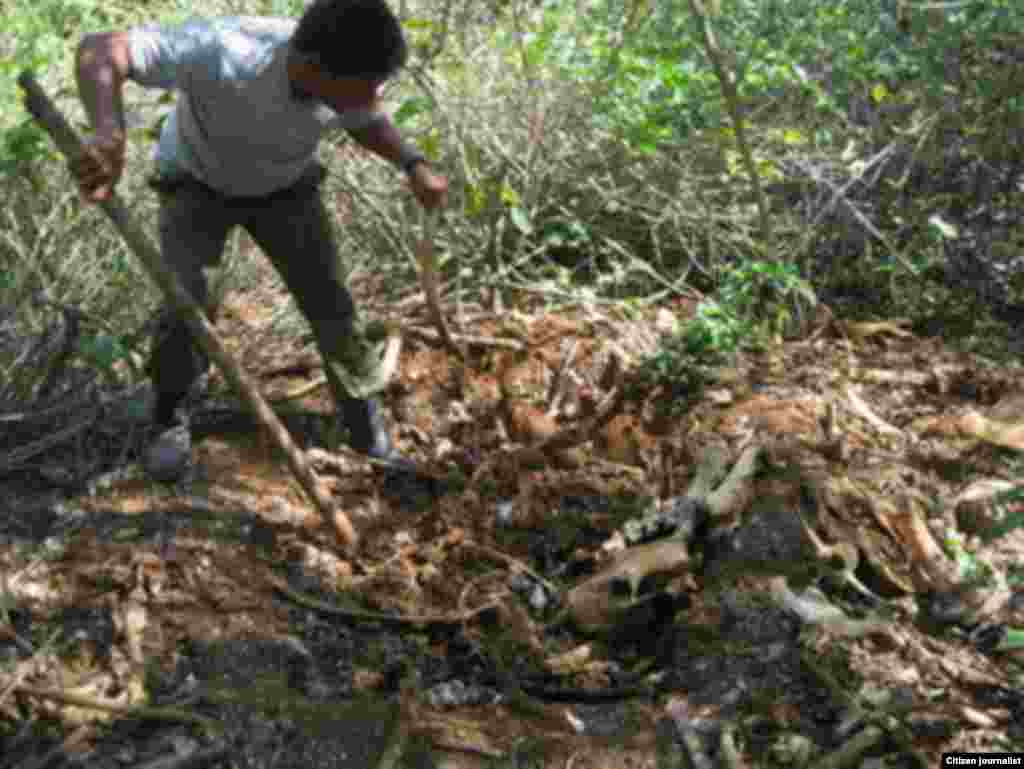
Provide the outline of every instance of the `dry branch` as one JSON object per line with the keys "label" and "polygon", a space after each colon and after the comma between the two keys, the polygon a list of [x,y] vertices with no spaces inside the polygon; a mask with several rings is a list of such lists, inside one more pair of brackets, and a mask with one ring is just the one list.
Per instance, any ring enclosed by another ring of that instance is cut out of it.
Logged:
{"label": "dry branch", "polygon": [[890,424],[874,413],[866,403],[861,399],[854,386],[847,386],[846,391],[847,401],[852,411],[871,425],[882,434],[898,437],[904,437],[904,432]]}
{"label": "dry branch", "polygon": [[[454,343],[461,343],[468,346],[501,348],[516,351],[523,351],[526,345],[514,339],[461,334],[449,334],[449,339]],[[429,344],[435,344],[439,342],[448,346],[441,335],[437,330],[407,325],[402,328],[403,334],[421,339]]]}
{"label": "dry branch", "polygon": [[465,361],[465,355],[452,337],[444,318],[440,305],[438,286],[436,253],[434,246],[434,237],[436,229],[437,212],[428,212],[424,218],[423,237],[416,247],[416,257],[420,272],[420,278],[431,317],[446,348],[460,361]]}
{"label": "dry branch", "polygon": [[753,499],[754,489],[754,479],[763,449],[757,445],[750,445],[742,454],[723,483],[712,493],[708,495],[706,501],[713,517],[722,518],[739,513],[746,509]]}
{"label": "dry branch", "polygon": [[579,339],[573,339],[565,352],[552,380],[546,397],[547,413],[552,416],[558,413],[564,398],[567,374],[578,349]]}
{"label": "dry branch", "polygon": [[[758,212],[763,243],[766,248],[770,246],[772,238],[772,230],[768,207],[759,172],[749,145],[739,89],[738,76],[729,66],[727,54],[721,49],[713,26],[703,0],[690,0],[690,7],[694,16],[698,19],[701,36],[701,42],[717,77],[732,124],[737,148],[750,180]],[[772,260],[779,258],[773,252],[770,256]]]}
{"label": "dry branch", "polygon": [[209,734],[219,734],[221,729],[218,723],[212,719],[197,714],[183,708],[121,704],[111,701],[55,689],[50,689],[19,683],[14,688],[15,692],[32,697],[53,701],[65,705],[111,713],[132,718],[165,721],[195,725],[203,729]]}

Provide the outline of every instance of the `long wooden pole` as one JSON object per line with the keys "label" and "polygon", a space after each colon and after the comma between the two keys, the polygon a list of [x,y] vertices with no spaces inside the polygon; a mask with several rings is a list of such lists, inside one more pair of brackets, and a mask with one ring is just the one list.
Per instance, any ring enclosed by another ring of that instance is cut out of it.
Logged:
{"label": "long wooden pole", "polygon": [[[358,542],[358,537],[347,516],[337,509],[286,429],[260,394],[255,384],[229,353],[203,311],[183,286],[174,272],[166,266],[159,252],[133,218],[115,193],[99,204],[118,230],[129,247],[142,262],[177,312],[187,324],[205,353],[216,363],[232,387],[239,393],[259,424],[263,426],[286,457],[291,470],[303,488],[313,500],[327,524],[333,526],[347,548],[354,549]],[[56,106],[39,85],[31,72],[25,71],[19,76],[18,83],[25,93],[25,105],[32,116],[50,135],[62,153],[70,160],[81,156],[84,150],[81,140]]]}
{"label": "long wooden pole", "polygon": [[437,227],[438,213],[434,211],[427,211],[423,218],[423,238],[416,244],[415,253],[420,272],[420,278],[429,312],[432,320],[440,335],[442,342],[448,351],[461,362],[465,363],[465,355],[452,336],[445,320],[440,304],[437,270],[438,266],[434,241]]}

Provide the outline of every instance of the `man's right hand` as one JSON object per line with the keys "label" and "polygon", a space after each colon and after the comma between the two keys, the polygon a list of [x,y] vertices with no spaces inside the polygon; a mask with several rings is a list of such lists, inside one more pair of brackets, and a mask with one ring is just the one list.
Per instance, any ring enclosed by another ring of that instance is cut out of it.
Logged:
{"label": "man's right hand", "polygon": [[83,199],[90,202],[101,202],[109,199],[123,172],[125,159],[125,140],[123,135],[103,136],[97,135],[84,142],[84,152],[77,158],[69,162],[69,167],[79,186]]}

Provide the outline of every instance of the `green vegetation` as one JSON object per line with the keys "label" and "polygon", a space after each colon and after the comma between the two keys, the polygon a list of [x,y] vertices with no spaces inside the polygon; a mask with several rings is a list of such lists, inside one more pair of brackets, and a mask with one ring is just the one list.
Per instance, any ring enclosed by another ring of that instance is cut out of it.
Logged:
{"label": "green vegetation", "polygon": [[946,534],[942,544],[945,551],[956,563],[960,582],[966,585],[984,585],[990,583],[993,577],[992,568],[988,563],[980,560],[971,552],[965,548],[965,538],[963,534],[954,530],[949,530]]}
{"label": "green vegetation", "polygon": [[1024,486],[1019,486],[1002,494],[998,495],[994,503],[995,511],[1004,517],[1000,524],[988,531],[983,539],[987,541],[996,540],[1017,529],[1024,528]]}
{"label": "green vegetation", "polygon": [[[453,0],[437,8],[399,3],[415,52],[412,68],[387,94],[396,119],[451,176],[456,185],[442,240],[444,266],[465,292],[526,288],[550,296],[552,303],[598,299],[656,301],[690,284],[712,292],[727,279],[759,295],[760,272],[742,265],[777,262],[795,266],[821,298],[866,315],[897,307],[925,318],[951,304],[992,305],[991,286],[1002,275],[1013,300],[1024,282],[1013,271],[990,271],[979,290],[950,297],[948,255],[982,236],[964,213],[1018,208],[1020,191],[1008,180],[1020,162],[1021,98],[1012,86],[1024,65],[1020,50],[1024,11],[1011,1],[957,3],[942,9],[852,0],[843,3],[727,0],[711,5],[686,1],[618,0],[476,3]],[[0,248],[0,299],[21,309],[36,291],[110,322],[124,335],[146,318],[157,298],[112,233],[75,200],[52,149],[19,108],[13,76],[31,67],[84,129],[71,75],[71,51],[83,32],[202,13],[297,13],[302,3],[273,0],[243,4],[212,1],[200,9],[169,2],[144,8],[77,0],[20,6],[10,14],[0,81],[0,164],[8,222]],[[408,258],[415,213],[389,169],[366,157],[337,159],[330,152],[334,186],[358,213],[341,233],[355,270],[372,257],[400,288],[412,279]],[[154,129],[168,107],[158,94],[131,88],[133,157],[122,191],[144,222],[152,221],[152,198],[143,186]],[[987,245],[987,260],[1014,253],[1022,235],[1005,225]],[[120,301],[126,286],[148,288],[131,303]],[[750,330],[742,325],[725,342]]]}
{"label": "green vegetation", "polygon": [[[798,332],[816,300],[845,316],[910,316],[920,329],[941,329],[959,344],[997,357],[1012,334],[1024,288],[1021,211],[1024,123],[1018,86],[1024,71],[1024,6],[1012,0],[969,0],[947,4],[806,0],[511,0],[422,2],[395,1],[413,44],[412,66],[385,94],[397,122],[452,179],[452,196],[436,246],[454,296],[539,294],[551,305],[609,301],[641,309],[695,288],[706,295],[695,316],[644,365],[649,377],[664,379],[720,362],[721,356]],[[210,1],[200,7],[171,0],[145,4],[45,0],[11,7],[0,43],[0,203],[0,306],[11,308],[22,331],[36,334],[51,323],[55,307],[74,307],[82,322],[77,356],[115,376],[140,376],[138,369],[115,365],[145,345],[144,325],[159,301],[149,282],[97,211],[80,203],[56,154],[20,108],[13,76],[31,67],[80,129],[85,129],[72,78],[72,51],[82,33],[204,13],[298,14],[299,0]],[[370,266],[396,298],[413,286],[412,249],[419,213],[392,170],[365,154],[331,151],[349,140],[341,135],[323,149],[332,174],[328,187],[343,214],[339,237],[355,273]],[[154,199],[144,184],[156,128],[168,109],[168,97],[129,86],[131,150],[121,194],[146,227],[154,222]],[[227,254],[227,284],[244,282],[252,270],[237,241]],[[282,310],[283,329],[300,335],[303,324],[290,306]],[[8,372],[18,355],[0,345],[0,371]],[[27,396],[39,382],[18,385]]]}

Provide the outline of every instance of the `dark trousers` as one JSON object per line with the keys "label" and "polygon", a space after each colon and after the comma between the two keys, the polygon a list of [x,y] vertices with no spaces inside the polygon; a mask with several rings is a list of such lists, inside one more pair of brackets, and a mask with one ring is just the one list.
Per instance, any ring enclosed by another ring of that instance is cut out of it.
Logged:
{"label": "dark trousers", "polygon": [[[311,327],[324,362],[325,372],[337,403],[353,395],[365,397],[373,393],[358,390],[373,362],[359,330],[354,303],[345,283],[328,213],[318,190],[325,171],[316,165],[291,188],[260,198],[228,198],[191,178],[153,183],[161,195],[159,226],[162,255],[198,304],[212,311],[204,268],[219,265],[229,232],[236,226],[243,227],[271,260]],[[209,366],[185,323],[172,314],[155,339],[148,369],[157,394],[155,420],[162,424],[171,424],[175,410],[194,382]]]}

